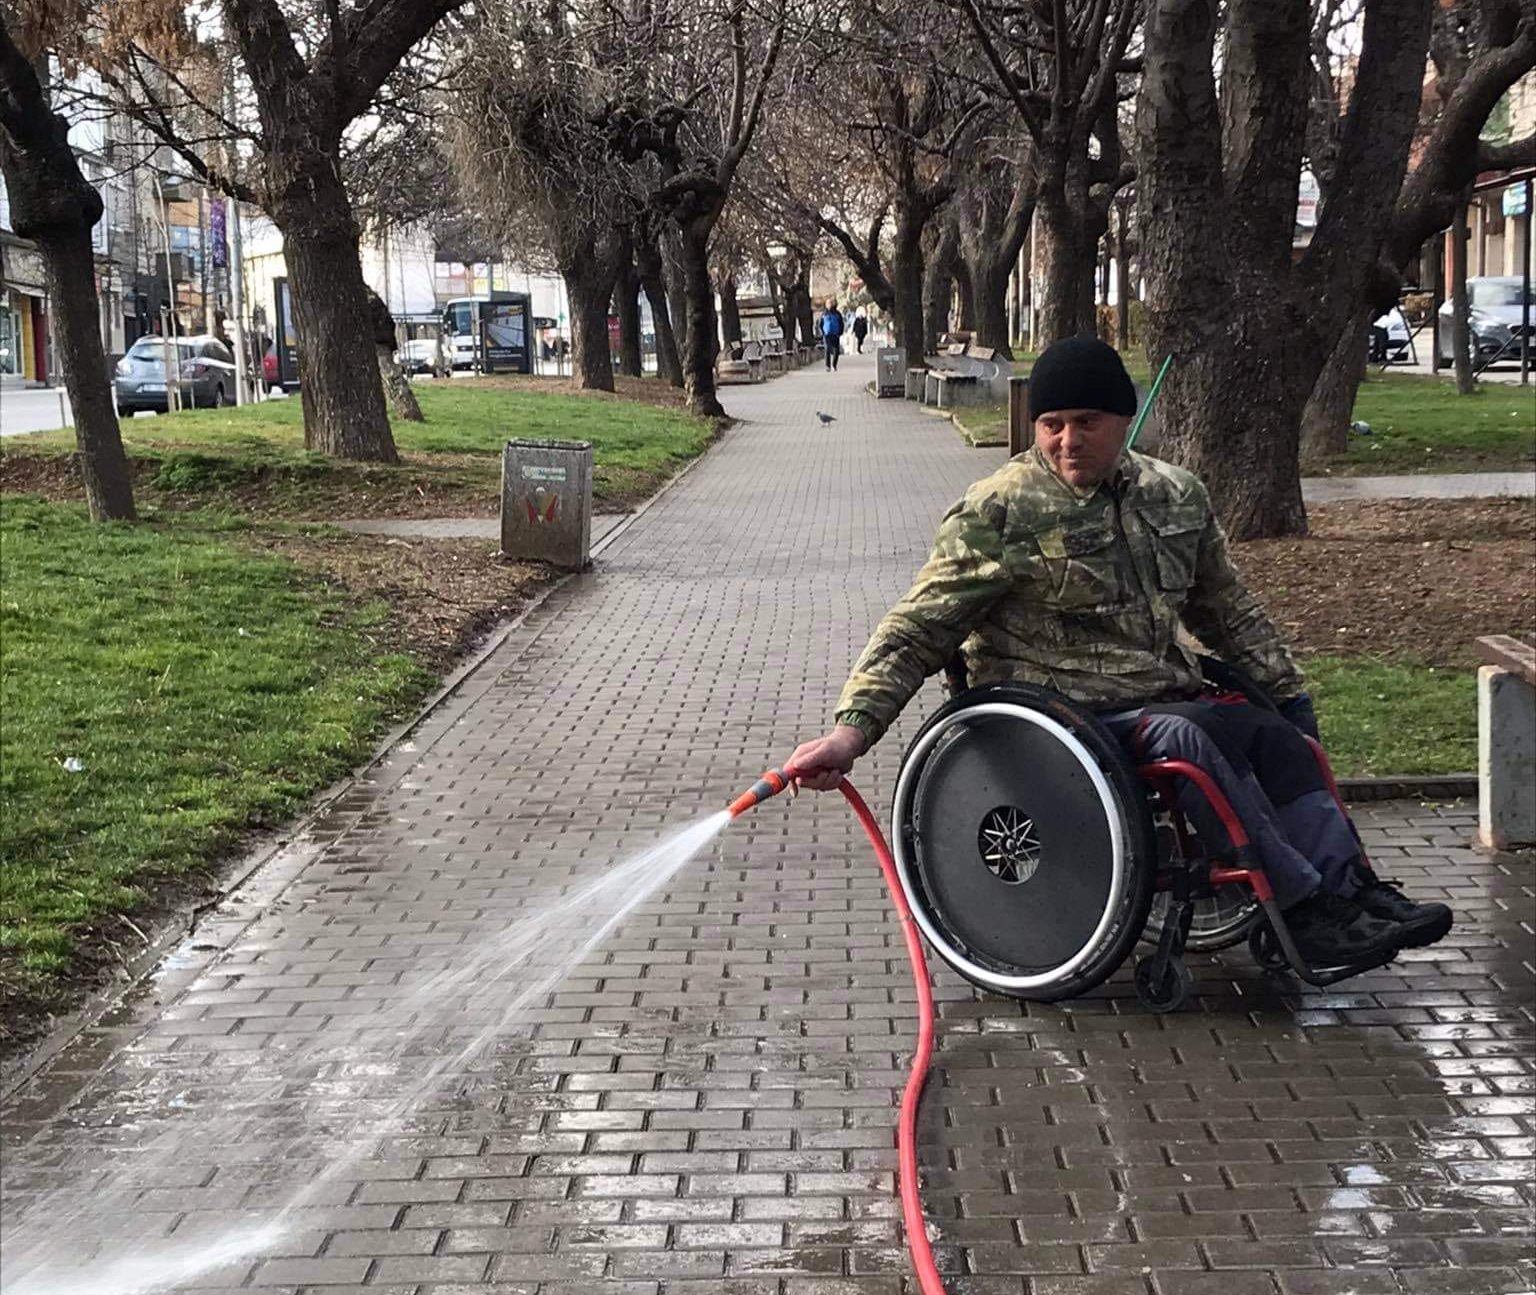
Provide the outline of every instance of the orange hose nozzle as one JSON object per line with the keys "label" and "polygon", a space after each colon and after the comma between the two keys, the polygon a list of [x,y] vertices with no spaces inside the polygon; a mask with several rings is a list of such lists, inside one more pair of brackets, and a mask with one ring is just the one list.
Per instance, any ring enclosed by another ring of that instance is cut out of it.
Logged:
{"label": "orange hose nozzle", "polygon": [[728,811],[731,817],[735,818],[764,801],[780,793],[789,787],[791,779],[782,769],[769,769],[745,792],[729,804]]}

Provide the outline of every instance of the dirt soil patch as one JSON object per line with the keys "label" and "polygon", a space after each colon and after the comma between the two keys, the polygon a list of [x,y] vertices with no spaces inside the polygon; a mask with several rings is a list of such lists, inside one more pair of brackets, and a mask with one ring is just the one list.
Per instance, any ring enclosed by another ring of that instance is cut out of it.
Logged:
{"label": "dirt soil patch", "polygon": [[493,624],[516,613],[558,574],[540,563],[514,561],[501,557],[494,541],[479,539],[426,539],[326,533],[298,534],[258,532],[246,541],[254,548],[288,557],[354,598],[380,598],[391,607],[387,627],[378,635],[380,652],[406,651],[435,673],[446,674],[477,645]]}
{"label": "dirt soil patch", "polygon": [[[1413,500],[1338,503],[1311,508],[1312,533],[1304,539],[1255,541],[1232,545],[1235,562],[1295,646],[1304,653],[1362,655],[1448,666],[1471,666],[1477,662],[1473,640],[1485,634],[1520,632],[1536,624],[1536,505],[1527,499]],[[391,605],[394,641],[440,672],[450,667],[491,623],[513,612],[554,576],[540,565],[506,561],[487,540],[429,540],[322,534],[264,535],[252,540],[318,571],[355,595],[381,597]]]}
{"label": "dirt soil patch", "polygon": [[1476,665],[1475,638],[1488,634],[1529,632],[1536,623],[1536,505],[1529,499],[1464,500],[1402,500],[1338,503],[1310,508],[1311,534],[1304,539],[1252,541],[1233,545],[1233,557],[1247,581],[1300,652],[1374,656],[1440,666]]}

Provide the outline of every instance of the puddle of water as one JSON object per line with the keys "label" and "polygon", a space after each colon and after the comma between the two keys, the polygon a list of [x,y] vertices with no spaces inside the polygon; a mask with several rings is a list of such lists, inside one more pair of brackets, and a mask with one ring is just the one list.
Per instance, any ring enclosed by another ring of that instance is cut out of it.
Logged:
{"label": "puddle of water", "polygon": [[[673,833],[465,951],[465,956],[427,979],[380,1013],[373,1025],[396,1040],[384,1055],[355,1056],[352,1063],[378,1073],[393,1073],[393,1061],[418,1055],[421,1044],[442,1034],[446,1020],[488,1021],[455,1052],[428,1062],[411,1085],[376,1115],[369,1111],[370,1139],[360,1146],[335,1148],[326,1166],[265,1219],[252,1207],[248,1220],[214,1235],[152,1237],[167,1215],[145,1217],[136,1243],[113,1238],[96,1257],[87,1238],[102,1235],[92,1219],[104,1202],[65,1187],[32,1204],[20,1225],[7,1224],[0,1259],[0,1291],[7,1295],[156,1295],[240,1262],[248,1265],[306,1226],[305,1208],[330,1203],[336,1182],[349,1182],[357,1163],[380,1137],[400,1133],[411,1111],[434,1090],[457,1082],[469,1062],[538,1005],[632,912],[723,830],[730,818],[723,810]],[[175,1165],[178,1147],[196,1153],[197,1129],[177,1126],[166,1139],[161,1166]],[[322,1122],[335,1094],[316,1092],[308,1123]],[[153,1182],[152,1168],[138,1163],[134,1177]],[[130,1233],[120,1216],[112,1220],[112,1232]]]}

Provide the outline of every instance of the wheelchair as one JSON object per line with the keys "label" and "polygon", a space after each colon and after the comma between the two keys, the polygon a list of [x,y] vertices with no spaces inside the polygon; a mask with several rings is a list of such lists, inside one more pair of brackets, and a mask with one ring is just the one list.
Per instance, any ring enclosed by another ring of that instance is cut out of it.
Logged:
{"label": "wheelchair", "polygon": [[[891,839],[898,876],[917,923],[932,947],[955,970],[980,988],[1034,1002],[1081,996],[1114,974],[1140,939],[1153,947],[1135,963],[1133,982],[1138,998],[1153,1011],[1174,1011],[1188,999],[1193,985],[1184,954],[1222,950],[1246,941],[1256,962],[1270,972],[1288,969],[1312,985],[1326,986],[1382,963],[1309,967],[1298,952],[1240,820],[1210,775],[1186,761],[1164,759],[1137,764],[1093,714],[1049,689],[1016,683],[967,688],[957,666],[947,668],[952,699],[927,720],[904,754],[894,796]],[[1212,845],[1200,841],[1176,804],[1186,782],[1206,797],[1229,839]],[[1201,665],[1212,686],[1273,710],[1273,702],[1235,668],[1206,657]],[[1339,796],[1325,753],[1308,738],[1329,789]]]}

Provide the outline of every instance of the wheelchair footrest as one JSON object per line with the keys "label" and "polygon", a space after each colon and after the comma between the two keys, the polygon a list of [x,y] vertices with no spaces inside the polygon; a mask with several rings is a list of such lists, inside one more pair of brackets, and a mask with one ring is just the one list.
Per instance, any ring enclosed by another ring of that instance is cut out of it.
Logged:
{"label": "wheelchair footrest", "polygon": [[1311,985],[1323,987],[1389,964],[1395,959],[1398,951],[1394,949],[1387,955],[1354,962],[1323,967],[1312,966],[1304,960],[1296,946],[1277,904],[1271,897],[1261,901],[1265,920],[1254,929],[1250,937],[1250,949],[1256,961],[1268,970],[1288,969]]}

